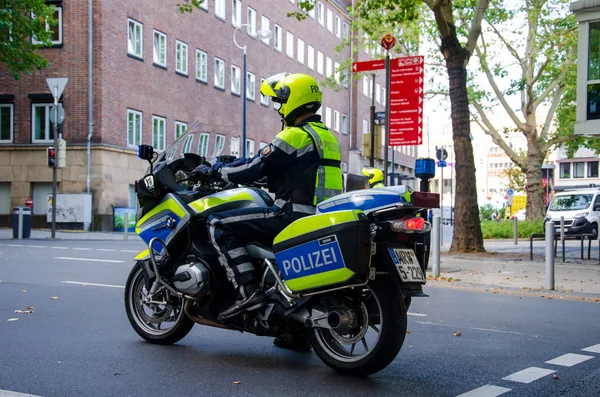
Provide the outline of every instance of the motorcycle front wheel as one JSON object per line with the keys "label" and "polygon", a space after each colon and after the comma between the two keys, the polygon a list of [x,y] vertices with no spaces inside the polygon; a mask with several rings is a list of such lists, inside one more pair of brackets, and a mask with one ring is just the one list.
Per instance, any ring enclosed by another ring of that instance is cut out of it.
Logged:
{"label": "motorcycle front wheel", "polygon": [[127,316],[134,330],[143,338],[149,342],[162,345],[170,345],[176,343],[188,334],[195,323],[185,314],[183,308],[186,300],[172,295],[163,287],[150,298],[145,285],[143,271],[140,264],[136,263],[130,273],[126,283],[124,299]]}
{"label": "motorcycle front wheel", "polygon": [[355,309],[357,321],[355,328],[349,333],[341,335],[332,330],[321,328],[313,328],[308,334],[312,346],[315,352],[324,363],[338,372],[353,376],[366,376],[382,370],[394,360],[403,345],[407,328],[407,311],[404,300],[399,288],[390,277],[380,277],[364,287],[360,295],[360,300],[355,303]]}

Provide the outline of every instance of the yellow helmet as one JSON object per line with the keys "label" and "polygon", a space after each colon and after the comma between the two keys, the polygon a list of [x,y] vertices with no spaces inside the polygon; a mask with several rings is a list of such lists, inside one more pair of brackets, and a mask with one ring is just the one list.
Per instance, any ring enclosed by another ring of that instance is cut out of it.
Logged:
{"label": "yellow helmet", "polygon": [[265,96],[271,97],[274,103],[279,104],[278,112],[285,121],[288,126],[292,126],[297,117],[304,113],[309,112],[316,113],[321,106],[322,98],[322,94],[318,82],[312,77],[306,74],[296,73],[297,74],[280,73],[264,80],[261,85],[260,92]]}
{"label": "yellow helmet", "polygon": [[362,174],[366,176],[368,179],[370,187],[372,187],[376,184],[380,183],[383,184],[384,177],[383,173],[380,169],[369,167],[364,167],[362,170]]}

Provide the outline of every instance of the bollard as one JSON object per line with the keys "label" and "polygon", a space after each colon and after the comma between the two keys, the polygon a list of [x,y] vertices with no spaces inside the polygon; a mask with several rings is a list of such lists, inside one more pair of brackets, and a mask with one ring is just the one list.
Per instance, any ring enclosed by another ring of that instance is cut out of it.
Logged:
{"label": "bollard", "polygon": [[562,249],[562,262],[564,263],[566,259],[565,258],[565,237],[564,220],[564,216],[561,216],[560,223],[560,237]]}
{"label": "bollard", "polygon": [[554,224],[551,220],[545,223],[545,244],[546,264],[546,289],[550,290],[554,290],[554,228]]}
{"label": "bollard", "polygon": [[436,278],[440,276],[440,222],[440,216],[433,216],[432,223],[433,221],[431,235],[432,233],[431,244],[431,249],[433,256],[433,262],[432,267],[433,277]]}
{"label": "bollard", "polygon": [[128,219],[128,212],[125,212],[124,217],[124,239],[127,240],[128,238],[128,224],[129,226]]}
{"label": "bollard", "polygon": [[23,210],[24,209],[20,208],[18,210],[18,238],[19,240],[23,239]]}
{"label": "bollard", "polygon": [[518,245],[518,221],[517,217],[514,217],[514,225],[513,229],[514,237],[514,245]]}

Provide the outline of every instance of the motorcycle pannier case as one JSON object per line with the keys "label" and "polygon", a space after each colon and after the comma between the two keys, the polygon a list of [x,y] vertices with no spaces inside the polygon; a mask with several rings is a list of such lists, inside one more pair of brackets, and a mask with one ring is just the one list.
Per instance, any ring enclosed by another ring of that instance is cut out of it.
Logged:
{"label": "motorcycle pannier case", "polygon": [[330,286],[347,282],[355,277],[364,280],[368,272],[370,256],[370,240],[369,236],[370,224],[365,214],[359,210],[346,210],[308,216],[297,220],[284,229],[274,240],[273,248],[277,262],[286,283],[292,291],[315,290]]}

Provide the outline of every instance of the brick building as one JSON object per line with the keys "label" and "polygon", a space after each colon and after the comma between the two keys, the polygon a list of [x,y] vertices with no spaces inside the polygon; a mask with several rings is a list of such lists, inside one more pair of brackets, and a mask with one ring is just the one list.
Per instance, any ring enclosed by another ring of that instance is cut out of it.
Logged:
{"label": "brick building", "polygon": [[[287,13],[298,10],[294,0],[206,0],[204,9],[185,15],[178,11],[177,0],[119,1],[93,0],[92,58],[89,54],[88,1],[51,0],[57,6],[59,21],[52,48],[40,50],[50,63],[50,67],[23,77],[21,81],[12,80],[6,70],[0,69],[0,109],[2,117],[0,140],[0,225],[7,225],[9,209],[31,197],[34,202],[34,225],[46,225],[47,195],[51,191],[52,171],[46,165],[46,148],[54,142],[47,114],[52,100],[46,81],[46,77],[69,77],[61,100],[66,114],[61,134],[67,142],[67,167],[58,171],[59,193],[86,193],[88,183],[93,198],[94,229],[112,230],[114,207],[136,207],[132,181],[140,178],[147,165],[135,155],[136,144],[145,143],[164,151],[193,121],[200,120],[206,133],[197,143],[198,153],[210,158],[220,153],[242,155],[243,51],[232,41],[235,30],[238,44],[247,47],[247,156],[253,155],[281,129],[280,121],[272,106],[259,92],[261,79],[282,71],[309,73],[322,82],[327,76],[340,82],[337,90],[325,88],[321,113],[325,123],[334,131],[343,147],[343,170],[359,174],[361,166],[347,167],[351,150],[360,146],[362,120],[368,119],[370,99],[360,94],[358,85],[352,90],[335,67],[351,55],[348,47],[338,54],[334,49],[350,32],[350,20],[346,10],[349,2],[338,0],[318,1],[314,11],[303,21],[288,17]],[[268,40],[257,37],[256,31],[269,29],[274,34]],[[91,161],[88,174],[87,145],[90,132]],[[93,113],[88,106],[90,89],[93,99]],[[91,86],[88,70],[92,66]]]}

